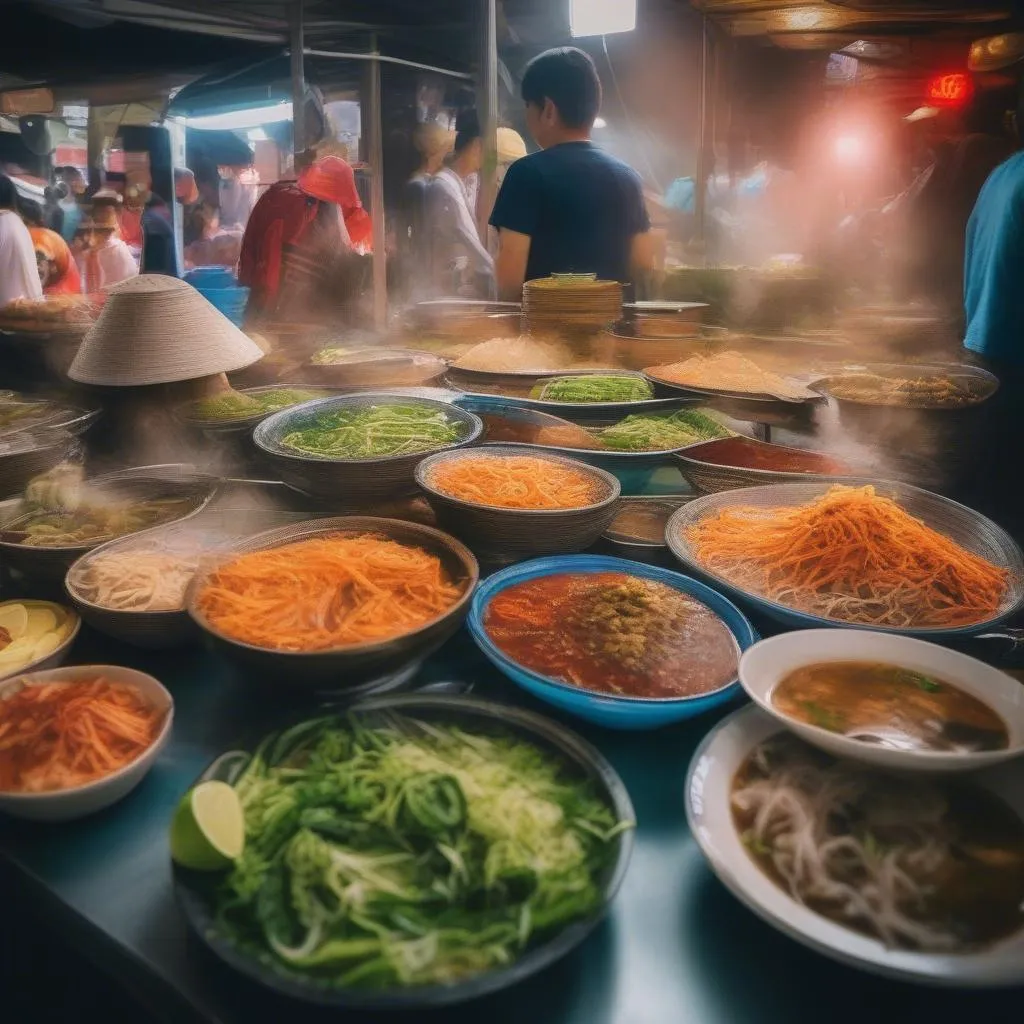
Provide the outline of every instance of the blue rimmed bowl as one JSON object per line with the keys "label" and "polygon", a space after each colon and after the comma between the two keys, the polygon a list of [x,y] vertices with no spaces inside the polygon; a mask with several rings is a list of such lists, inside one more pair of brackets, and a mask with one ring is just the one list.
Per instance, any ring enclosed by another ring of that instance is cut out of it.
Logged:
{"label": "blue rimmed bowl", "polygon": [[660,582],[703,603],[721,619],[734,637],[741,654],[760,638],[744,614],[728,599],[702,583],[676,572],[619,558],[593,555],[542,557],[505,569],[492,575],[478,587],[471,604],[468,627],[475,642],[488,659],[507,677],[537,698],[580,718],[605,727],[627,730],[641,730],[661,727],[701,714],[727,702],[741,692],[738,677],[713,692],[684,698],[649,698],[616,696],[567,684],[530,670],[507,656],[491,640],[484,626],[485,614],[490,601],[507,588],[532,579],[564,573],[591,574],[613,571]]}

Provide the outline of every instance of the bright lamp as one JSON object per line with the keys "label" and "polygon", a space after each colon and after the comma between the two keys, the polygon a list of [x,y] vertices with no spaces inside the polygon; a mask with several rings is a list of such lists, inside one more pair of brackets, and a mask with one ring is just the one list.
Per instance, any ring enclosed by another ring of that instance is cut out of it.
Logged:
{"label": "bright lamp", "polygon": [[637,17],[637,0],[570,0],[570,29],[573,37],[596,36],[633,31],[636,27]]}

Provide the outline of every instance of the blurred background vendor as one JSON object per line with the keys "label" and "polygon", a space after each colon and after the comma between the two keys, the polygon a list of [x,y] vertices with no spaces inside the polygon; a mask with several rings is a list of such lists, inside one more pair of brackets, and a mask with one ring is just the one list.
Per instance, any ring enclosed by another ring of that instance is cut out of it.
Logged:
{"label": "blurred background vendor", "polygon": [[18,194],[14,184],[6,175],[0,175],[0,307],[17,299],[42,300],[43,294],[38,272],[34,248],[29,231],[18,212],[19,208]]}

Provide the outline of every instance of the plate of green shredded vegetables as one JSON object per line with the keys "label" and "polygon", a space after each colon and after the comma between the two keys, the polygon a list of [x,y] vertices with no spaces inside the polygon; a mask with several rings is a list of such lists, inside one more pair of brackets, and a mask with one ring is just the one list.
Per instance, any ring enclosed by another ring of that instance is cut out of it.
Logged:
{"label": "plate of green shredded vegetables", "polygon": [[631,402],[651,400],[655,397],[653,387],[642,376],[606,374],[581,374],[572,376],[554,377],[541,380],[535,384],[530,393],[531,398],[544,401],[577,404],[602,404]]}
{"label": "plate of green shredded vegetables", "polygon": [[240,421],[249,421],[303,403],[328,396],[330,392],[322,389],[284,386],[271,386],[262,388],[239,391],[231,390],[191,402],[181,410],[181,417],[192,423],[213,424],[236,424]]}
{"label": "plate of green shredded vegetables", "polygon": [[371,700],[346,713],[314,718],[266,737],[252,750],[223,754],[201,777],[230,783],[240,797],[245,819],[245,849],[226,870],[206,874],[175,867],[175,886],[180,905],[198,936],[235,969],[278,992],[320,1005],[373,1008],[424,1007],[455,1003],[501,989],[545,967],[582,941],[601,918],[625,875],[635,819],[627,791],[613,769],[595,749],[565,728],[531,712],[468,697],[414,695]]}
{"label": "plate of green shredded vegetables", "polygon": [[317,414],[303,428],[284,435],[281,440],[282,445],[298,452],[343,459],[367,459],[408,455],[431,451],[460,441],[465,435],[464,424],[443,410],[414,405],[391,404],[352,409],[336,409]]}

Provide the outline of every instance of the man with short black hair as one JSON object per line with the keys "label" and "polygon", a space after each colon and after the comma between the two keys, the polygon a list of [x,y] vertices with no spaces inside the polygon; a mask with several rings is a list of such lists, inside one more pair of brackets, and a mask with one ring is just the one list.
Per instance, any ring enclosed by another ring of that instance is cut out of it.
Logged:
{"label": "man with short black hair", "polygon": [[652,251],[640,177],[632,168],[593,145],[589,138],[603,98],[600,81],[593,60],[581,50],[569,47],[550,50],[535,58],[527,67],[521,87],[529,130],[543,151],[520,159],[508,169],[489,222],[501,233],[496,272],[500,293],[518,299],[524,282],[558,273],[595,273],[601,279],[632,283],[652,265]]}

